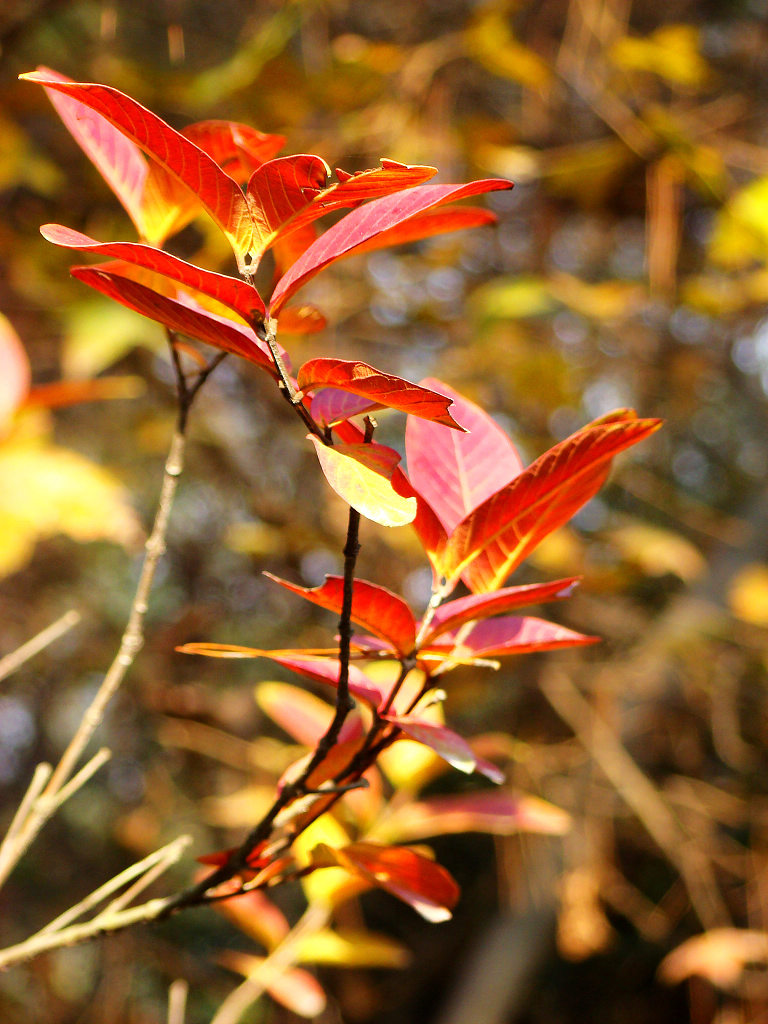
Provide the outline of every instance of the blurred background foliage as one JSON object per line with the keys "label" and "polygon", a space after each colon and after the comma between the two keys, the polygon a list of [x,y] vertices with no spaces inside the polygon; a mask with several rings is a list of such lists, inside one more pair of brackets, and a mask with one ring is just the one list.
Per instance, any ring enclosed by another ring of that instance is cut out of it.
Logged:
{"label": "blurred background foliage", "polygon": [[[509,735],[507,771],[514,786],[550,800],[574,816],[569,835],[462,836],[434,843],[465,893],[452,923],[428,927],[385,896],[364,901],[366,919],[411,949],[410,966],[394,971],[322,969],[330,997],[322,1022],[403,1022],[757,1021],[767,1019],[766,955],[725,947],[657,974],[662,959],[684,939],[716,926],[768,929],[765,657],[768,598],[765,499],[768,374],[768,23],[758,0],[543,0],[364,0],[5,0],[0,11],[0,309],[24,341],[36,384],[116,373],[143,380],[141,395],[27,414],[0,452],[2,655],[75,606],[83,624],[3,684],[0,696],[0,782],[9,816],[36,762],[60,750],[114,651],[132,594],[140,548],[137,523],[149,523],[175,411],[161,328],[91,294],[68,278],[69,254],[42,241],[38,225],[56,220],[100,239],[133,238],[128,219],[36,88],[15,78],[42,63],[80,80],[105,82],[129,93],[175,125],[218,116],[288,136],[288,152],[313,152],[350,171],[375,165],[380,157],[438,166],[442,183],[498,174],[515,180],[515,191],[488,197],[499,226],[344,262],[304,289],[330,320],[324,334],[288,345],[300,360],[312,354],[354,356],[413,379],[437,375],[484,406],[514,435],[527,459],[609,408],[628,405],[667,421],[663,432],[622,459],[606,490],[539,551],[517,582],[582,572],[581,592],[549,614],[606,642],[585,652],[524,659],[495,674],[457,673],[451,684],[448,718],[467,734],[495,731]],[[326,645],[334,623],[263,580],[262,568],[313,586],[340,567],[345,518],[278,396],[246,366],[225,361],[195,409],[189,458],[149,619],[148,641],[99,738],[115,752],[109,767],[47,829],[3,894],[3,941],[17,941],[136,857],[183,831],[192,831],[198,853],[228,844],[256,814],[244,788],[263,780],[269,749],[280,764],[285,738],[259,711],[252,687],[267,678],[260,663],[202,663],[173,653],[177,643],[200,639],[268,646]],[[247,940],[213,912],[195,910],[165,925],[43,958],[1,979],[2,1021],[150,1024],[164,1019],[168,983],[180,975],[191,983],[189,1021],[207,1022],[233,981],[215,960],[223,945],[248,949]],[[419,602],[430,580],[412,535],[365,524],[359,572]],[[55,467],[87,510],[90,544],[65,516],[51,524],[41,465],[19,460],[19,431],[62,459]],[[218,234],[198,221],[174,240],[177,254],[232,273]],[[680,849],[664,848],[651,824],[661,804],[687,838]],[[264,1003],[248,1019],[282,1023],[296,1016]],[[72,462],[106,468],[109,481],[71,476]],[[402,420],[382,422],[384,440],[400,445]],[[735,966],[725,988],[709,981],[724,962]],[[287,914],[295,913],[296,895],[283,894]]]}

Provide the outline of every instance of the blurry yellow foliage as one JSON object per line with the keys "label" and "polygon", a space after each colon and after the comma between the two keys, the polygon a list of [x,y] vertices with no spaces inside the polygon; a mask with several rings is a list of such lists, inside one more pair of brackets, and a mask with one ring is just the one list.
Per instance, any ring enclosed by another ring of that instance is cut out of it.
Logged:
{"label": "blurry yellow foliage", "polygon": [[0,447],[0,576],[18,570],[30,556],[38,539],[62,533],[79,541],[108,540],[127,545],[137,544],[141,533],[138,521],[121,486],[110,473],[76,453],[50,444],[42,437],[31,437],[18,434],[5,439]]}
{"label": "blurry yellow foliage", "polygon": [[334,931],[329,928],[305,936],[300,940],[298,958],[303,962],[349,967],[382,967],[395,968],[407,966],[411,958],[410,951],[394,940],[386,936],[359,930]]}
{"label": "blurry yellow foliage", "polygon": [[609,56],[614,65],[621,70],[646,72],[654,74],[673,85],[693,89],[703,85],[709,73],[709,67],[700,53],[698,29],[691,24],[671,24],[662,26],[645,38],[626,36],[616,41],[610,50]]}
{"label": "blurry yellow foliage", "polygon": [[744,267],[756,259],[764,261],[768,258],[768,175],[755,179],[733,195],[729,201],[718,211],[709,247],[709,257],[715,263],[725,267],[736,268]]}
{"label": "blurry yellow foliage", "polygon": [[701,576],[706,567],[706,560],[690,542],[679,534],[672,531],[645,523],[635,522],[621,527],[610,534],[610,539],[619,549],[624,558],[635,564],[644,574],[656,576],[672,573],[687,582],[694,580]]}
{"label": "blurry yellow foliage", "polygon": [[64,376],[72,378],[90,378],[115,363],[139,344],[154,350],[162,350],[166,344],[164,330],[160,325],[144,318],[116,303],[86,300],[73,305],[68,309],[62,351],[62,368]]}
{"label": "blurry yellow foliage", "polygon": [[734,614],[745,621],[760,626],[768,626],[768,565],[754,563],[746,566],[732,577],[727,594],[728,605]]}
{"label": "blurry yellow foliage", "polygon": [[464,43],[467,53],[479,63],[495,74],[513,80],[526,87],[542,90],[549,85],[553,77],[551,69],[541,57],[516,39],[505,14],[505,6],[492,3],[483,7],[464,32]]}

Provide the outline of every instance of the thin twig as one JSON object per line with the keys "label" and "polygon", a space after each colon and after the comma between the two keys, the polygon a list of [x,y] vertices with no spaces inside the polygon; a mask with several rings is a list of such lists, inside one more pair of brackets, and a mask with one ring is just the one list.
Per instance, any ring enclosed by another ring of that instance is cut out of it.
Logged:
{"label": "thin twig", "polygon": [[13,673],[22,665],[78,624],[82,618],[76,610],[70,610],[35,636],[7,655],[0,659],[0,681]]}
{"label": "thin twig", "polygon": [[169,988],[168,1007],[167,1024],[184,1024],[186,1013],[186,1004],[189,987],[187,982],[182,979],[178,979],[173,982]]}

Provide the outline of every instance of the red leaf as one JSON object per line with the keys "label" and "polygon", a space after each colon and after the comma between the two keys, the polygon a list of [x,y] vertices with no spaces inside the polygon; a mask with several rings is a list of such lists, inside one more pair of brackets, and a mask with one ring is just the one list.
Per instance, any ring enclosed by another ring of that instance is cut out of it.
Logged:
{"label": "red leaf", "polygon": [[504,616],[483,621],[468,629],[463,627],[453,632],[444,633],[440,639],[421,648],[421,653],[438,652],[449,652],[457,658],[464,659],[469,657],[486,658],[592,644],[598,642],[600,638],[582,634],[548,621],[533,617]]}
{"label": "red leaf", "polygon": [[459,897],[459,889],[450,874],[439,865],[407,847],[384,846],[367,842],[357,842],[336,851],[320,843],[312,852],[314,862],[319,866],[337,865],[362,878],[373,885],[383,889],[407,903],[429,921],[436,922],[447,920]]}
{"label": "red leaf", "polygon": [[569,597],[578,583],[580,578],[573,577],[542,584],[533,584],[507,588],[488,594],[472,595],[449,602],[439,607],[432,617],[425,640],[427,644],[443,633],[469,622],[480,620],[519,607]]}
{"label": "red leaf", "polygon": [[[356,578],[353,586],[352,621],[384,640],[399,654],[406,655],[412,652],[415,640],[415,619],[408,605],[397,595],[385,588]],[[324,584],[315,588],[302,587],[265,572],[267,577],[294,593],[322,607],[341,614],[343,598],[343,576],[327,576]]]}
{"label": "red leaf", "polygon": [[[340,671],[340,661],[335,657],[308,653],[301,650],[265,650],[236,645],[209,643],[187,643],[176,648],[178,652],[221,658],[265,658],[276,662],[304,676],[337,687]],[[349,665],[349,689],[352,694],[377,707],[381,704],[385,695],[381,688],[364,673],[354,665]]]}
{"label": "red leaf", "polygon": [[182,134],[204,151],[231,177],[239,184],[245,184],[258,166],[276,156],[286,141],[285,136],[263,133],[245,124],[224,120],[206,120],[188,126],[182,130]]}
{"label": "red leaf", "polygon": [[152,246],[127,242],[100,242],[62,225],[46,224],[39,229],[46,239],[59,246],[113,257],[162,275],[207,295],[238,313],[249,324],[262,320],[265,310],[264,303],[256,289],[242,280],[202,269]]}
{"label": "red leaf", "polygon": [[427,379],[421,382],[424,386],[447,396],[452,402],[452,413],[468,431],[462,434],[445,431],[436,424],[410,418],[406,425],[406,455],[409,478],[416,489],[432,508],[449,533],[472,511],[521,472],[523,464],[512,441],[486,412],[439,380]]}
{"label": "red leaf", "polygon": [[[196,195],[199,201],[229,238],[242,273],[249,269],[245,257],[253,253],[254,227],[245,197],[237,183],[206,153],[183,135],[172,128],[156,115],[120,91],[104,85],[63,81],[56,74],[42,69],[20,77],[44,85],[49,93],[54,90],[77,101],[109,122]],[[131,163],[130,192],[133,197],[140,186],[133,180],[138,164],[135,156]],[[91,130],[95,136],[101,129],[98,125]],[[78,112],[74,115],[77,120],[87,116]]]}
{"label": "red leaf", "polygon": [[278,283],[271,300],[271,312],[274,316],[290,296],[328,264],[344,256],[352,254],[356,249],[382,233],[390,230],[433,207],[481,193],[509,188],[512,184],[501,179],[487,179],[463,185],[422,185],[394,195],[385,196],[351,212],[322,235],[291,267]]}
{"label": "red leaf", "polygon": [[191,296],[184,302],[164,296],[131,279],[120,270],[120,264],[105,264],[91,267],[73,267],[70,271],[74,277],[125,306],[165,325],[172,330],[203,341],[255,363],[275,375],[274,366],[268,348],[251,329],[213,313],[194,308]]}
{"label": "red leaf", "polygon": [[278,239],[300,235],[299,252],[294,250],[292,262],[314,241],[315,235],[305,231],[313,222],[332,211],[352,206],[421,184],[436,173],[436,168],[405,165],[382,159],[380,167],[350,175],[338,169],[339,181],[326,187],[329,168],[318,156],[301,155],[283,158],[262,166],[249,182],[248,192],[255,218],[266,228],[261,241],[264,250]]}
{"label": "red leaf", "polygon": [[459,426],[448,411],[451,399],[399,377],[385,373],[361,361],[329,358],[316,358],[305,363],[298,372],[297,384],[300,390],[309,392],[328,386],[368,398],[378,406],[393,408],[461,431],[463,428]]}
{"label": "red leaf", "polygon": [[[262,710],[289,735],[299,743],[313,748],[325,732],[334,714],[334,708],[326,701],[295,685],[279,682],[263,682],[256,687],[256,700]],[[339,735],[339,742],[358,738],[362,733],[362,723],[358,713],[352,712],[345,720]]]}
{"label": "red leaf", "polygon": [[498,783],[504,780],[503,773],[487,762],[479,762],[466,740],[458,734],[442,725],[410,715],[384,714],[382,718],[401,729],[408,737],[429,747],[452,766],[465,773],[479,771]]}
{"label": "red leaf", "polygon": [[465,206],[465,207],[431,210],[413,217],[402,223],[377,235],[366,242],[356,247],[354,254],[358,255],[397,245],[404,245],[438,235],[484,226],[496,222],[496,215],[490,211],[482,208]]}
{"label": "red leaf", "polygon": [[374,410],[378,407],[376,402],[361,396],[337,389],[326,387],[317,392],[311,399],[311,413],[316,422],[321,425],[332,426],[352,417]]}
{"label": "red leaf", "polygon": [[[440,573],[453,580],[462,575],[475,593],[494,591],[518,564],[548,535],[564,523],[598,491],[609,471],[612,458],[618,453],[645,438],[659,428],[661,421],[653,419],[638,419],[633,411],[621,410],[584,428],[546,452],[511,482],[492,495],[457,525],[437,559]],[[471,565],[483,554],[486,562],[475,568]]]}
{"label": "red leaf", "polygon": [[340,497],[364,516],[381,525],[392,527],[405,525],[413,520],[417,510],[415,500],[401,495],[394,490],[390,481],[400,457],[396,451],[386,446],[372,443],[336,445],[332,447],[324,444],[312,434],[308,436],[315,446],[322,470],[329,484]]}

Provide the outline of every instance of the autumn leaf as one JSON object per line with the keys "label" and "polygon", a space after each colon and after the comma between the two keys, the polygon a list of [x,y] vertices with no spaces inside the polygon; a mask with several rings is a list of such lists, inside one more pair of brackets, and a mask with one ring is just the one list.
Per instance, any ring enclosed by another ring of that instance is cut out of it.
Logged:
{"label": "autumn leaf", "polygon": [[485,411],[438,379],[427,379],[421,382],[423,386],[446,396],[451,402],[452,414],[467,431],[462,434],[442,430],[437,424],[410,418],[406,425],[406,456],[409,480],[435,512],[447,531],[451,532],[462,519],[521,472],[523,465],[517,450],[507,435]]}
{"label": "autumn leaf", "polygon": [[405,525],[413,521],[416,514],[416,500],[411,497],[403,497],[394,490],[391,481],[392,475],[401,457],[394,449],[374,443],[326,445],[313,435],[308,435],[315,447],[320,464],[327,481],[340,497],[367,518],[384,526],[392,527]]}
{"label": "autumn leaf", "polygon": [[25,350],[15,330],[6,317],[0,314],[0,436],[4,432],[13,415],[26,397],[29,391],[31,376],[29,361]]}
{"label": "autumn leaf", "polygon": [[318,358],[305,362],[298,372],[297,385],[304,393],[327,387],[343,390],[368,399],[372,402],[371,408],[389,407],[462,431],[463,429],[448,411],[452,399],[399,377],[386,373],[358,360],[347,360],[328,358]]}
{"label": "autumn leaf", "polygon": [[[413,650],[416,632],[414,616],[406,602],[396,594],[381,586],[356,578],[353,583],[351,620],[383,640],[398,654],[407,655]],[[292,592],[320,606],[341,614],[343,601],[344,581],[341,576],[328,576],[321,586],[314,588],[301,587],[266,572],[267,577]]]}
{"label": "autumn leaf", "polygon": [[[639,419],[633,411],[618,410],[585,427],[553,447],[505,486],[493,494],[458,524],[437,556],[439,571],[452,581],[462,575],[474,592],[494,591],[509,574],[543,539],[573,516],[597,491],[605,480],[614,456],[657,430],[662,422],[655,419]],[[475,568],[471,565],[482,556],[483,560]]]}
{"label": "autumn leaf", "polygon": [[[351,212],[317,239],[290,268],[277,284],[270,303],[270,313],[274,316],[291,296],[310,279],[326,266],[342,257],[353,254],[357,249],[387,231],[392,231],[428,209],[481,193],[510,188],[511,183],[502,179],[489,179],[462,185],[421,185],[400,193],[377,199]],[[393,233],[386,244],[397,244],[398,236]]]}
{"label": "autumn leaf", "polygon": [[383,846],[368,842],[357,842],[337,850],[320,843],[312,852],[312,861],[315,867],[339,866],[377,887],[384,889],[407,903],[423,917],[432,922],[449,920],[459,895],[459,888],[448,872],[438,864],[407,847]]}
{"label": "autumn leaf", "polygon": [[409,738],[425,745],[434,751],[454,768],[467,774],[478,771],[497,783],[504,781],[503,773],[487,762],[479,762],[467,741],[457,733],[440,724],[426,720],[416,715],[399,715],[388,713],[380,716],[391,724],[395,725]]}
{"label": "autumn leaf", "polygon": [[480,622],[473,626],[443,633],[437,640],[423,646],[420,651],[421,655],[437,652],[445,652],[462,661],[468,658],[494,658],[509,654],[518,654],[593,644],[599,641],[598,637],[584,635],[546,620],[533,617],[502,616]]}

